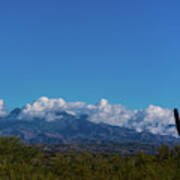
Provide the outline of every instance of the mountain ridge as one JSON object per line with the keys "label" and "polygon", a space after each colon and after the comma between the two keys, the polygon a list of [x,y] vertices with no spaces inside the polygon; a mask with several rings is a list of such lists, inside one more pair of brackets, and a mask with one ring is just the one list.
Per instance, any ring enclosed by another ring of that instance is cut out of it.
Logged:
{"label": "mountain ridge", "polygon": [[5,117],[9,115],[13,119],[13,113],[18,113],[18,120],[25,120],[30,121],[36,118],[44,119],[49,122],[51,121],[55,121],[60,118],[58,114],[60,112],[67,112],[67,113],[77,117],[84,114],[88,115],[88,120],[95,123],[104,123],[110,125],[116,126],[123,127],[136,130],[137,132],[141,132],[146,131],[154,134],[161,135],[168,135],[178,137],[177,131],[176,131],[174,118],[172,109],[163,108],[159,106],[149,105],[147,108],[138,110],[128,110],[125,106],[118,104],[109,104],[108,100],[102,98],[98,103],[92,104],[88,104],[84,102],[68,102],[61,98],[53,98],[41,97],[33,102],[27,104],[21,108],[17,108],[14,112],[8,112],[4,104],[4,101],[0,99],[0,117]]}
{"label": "mountain ridge", "polygon": [[47,121],[43,118],[35,118],[30,120],[24,119],[19,119],[19,115],[22,110],[17,108],[11,112],[7,116],[1,117],[0,122],[0,136],[16,136],[21,137],[23,141],[31,143],[38,143],[57,144],[55,143],[64,144],[68,144],[79,143],[79,144],[86,143],[96,144],[109,143],[126,143],[130,142],[152,144],[170,144],[179,143],[180,140],[174,137],[166,135],[156,135],[149,132],[138,132],[132,129],[127,128],[123,127],[109,125],[104,123],[95,123],[88,120],[88,115],[84,114],[78,117],[63,111],[56,112],[58,118],[54,121]]}

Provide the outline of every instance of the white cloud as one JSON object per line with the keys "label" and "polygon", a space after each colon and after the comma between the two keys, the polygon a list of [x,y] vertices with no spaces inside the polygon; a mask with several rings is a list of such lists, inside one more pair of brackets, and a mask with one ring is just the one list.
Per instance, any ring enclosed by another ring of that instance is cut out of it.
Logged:
{"label": "white cloud", "polygon": [[110,105],[106,99],[99,100],[101,101],[96,104],[87,104],[83,102],[67,102],[61,98],[57,99],[49,99],[46,97],[41,97],[34,102],[25,106],[22,110],[22,112],[19,118],[22,119],[31,119],[35,117],[44,118],[48,121],[52,121],[58,118],[55,112],[64,111],[73,115],[87,114],[90,121],[97,123],[104,123],[112,125],[130,128],[134,129],[139,132],[141,132],[145,130],[155,134],[163,134],[177,136],[173,114],[171,110],[151,105],[147,108],[143,110],[129,110],[121,105]]}
{"label": "white cloud", "polygon": [[23,109],[21,114],[19,118],[21,119],[25,118],[29,119],[36,118],[44,118],[49,121],[56,120],[55,112],[64,111],[68,112],[70,114],[76,115],[76,113],[82,109],[84,107],[85,103],[81,102],[77,102],[71,103],[67,102],[61,98],[57,99],[49,99],[46,97],[41,97],[34,102],[30,104],[27,104]]}
{"label": "white cloud", "polygon": [[113,105],[109,104],[107,100],[103,99],[101,101],[95,105],[89,105],[86,107],[86,111],[89,116],[89,120],[94,122],[97,123],[101,123],[99,122],[106,123],[112,125],[122,126],[127,127],[129,120],[131,120],[133,117],[135,113],[134,111],[131,111],[125,108],[124,106],[120,105]]}
{"label": "white cloud", "polygon": [[5,107],[4,102],[1,98],[0,100],[0,117],[6,116],[7,114],[6,108]]}
{"label": "white cloud", "polygon": [[133,121],[130,125],[131,128],[135,129],[140,132],[145,130],[152,132],[150,133],[159,134],[170,135],[177,136],[177,132],[176,131],[174,118],[173,113],[171,110],[167,109],[157,106],[150,105],[147,109],[137,111],[137,112],[132,121]]}

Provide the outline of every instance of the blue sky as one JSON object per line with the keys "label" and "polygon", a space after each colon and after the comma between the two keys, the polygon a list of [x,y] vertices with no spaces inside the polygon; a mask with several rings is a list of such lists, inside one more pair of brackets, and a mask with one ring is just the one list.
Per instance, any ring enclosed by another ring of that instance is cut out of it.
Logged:
{"label": "blue sky", "polygon": [[180,15],[179,11],[180,7],[180,1],[176,0],[174,1],[154,0],[150,1],[140,0],[136,1],[132,0],[105,1],[96,0],[86,1],[72,0],[62,1],[56,0],[49,1],[45,0],[17,1],[2,1],[0,7],[0,83],[0,98],[4,99],[7,106],[11,109],[17,106],[22,106],[28,102],[30,102],[41,96],[55,97],[61,97],[69,101],[84,101],[90,103],[94,103],[103,98],[107,98],[112,104],[122,104],[132,109],[138,109],[146,107],[150,104],[171,108],[180,106],[180,85],[179,81],[180,73]]}

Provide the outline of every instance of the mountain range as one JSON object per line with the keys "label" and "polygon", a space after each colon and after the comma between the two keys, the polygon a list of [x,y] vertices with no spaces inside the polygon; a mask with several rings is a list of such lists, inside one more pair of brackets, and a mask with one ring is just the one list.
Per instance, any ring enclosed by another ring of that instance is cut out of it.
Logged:
{"label": "mountain range", "polygon": [[23,109],[17,108],[12,111],[4,116],[0,117],[0,136],[16,136],[21,137],[23,141],[31,143],[60,144],[99,144],[116,143],[114,144],[132,142],[136,143],[153,144],[168,144],[179,143],[180,141],[178,138],[169,135],[165,135],[153,134],[147,131],[137,132],[136,130],[124,127],[116,126],[107,124],[101,122],[97,123],[90,121],[87,114],[82,114],[78,116],[68,112],[64,111],[53,111],[56,118],[54,121],[48,121],[43,117],[34,117],[30,119],[24,117],[20,119]]}

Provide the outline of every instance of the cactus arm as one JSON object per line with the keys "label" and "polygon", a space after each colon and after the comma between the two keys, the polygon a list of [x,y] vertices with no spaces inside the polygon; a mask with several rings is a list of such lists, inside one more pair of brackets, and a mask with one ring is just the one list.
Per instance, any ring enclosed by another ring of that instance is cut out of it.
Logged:
{"label": "cactus arm", "polygon": [[180,120],[179,116],[178,109],[175,108],[174,110],[174,114],[176,125],[177,130],[179,135],[180,135]]}

